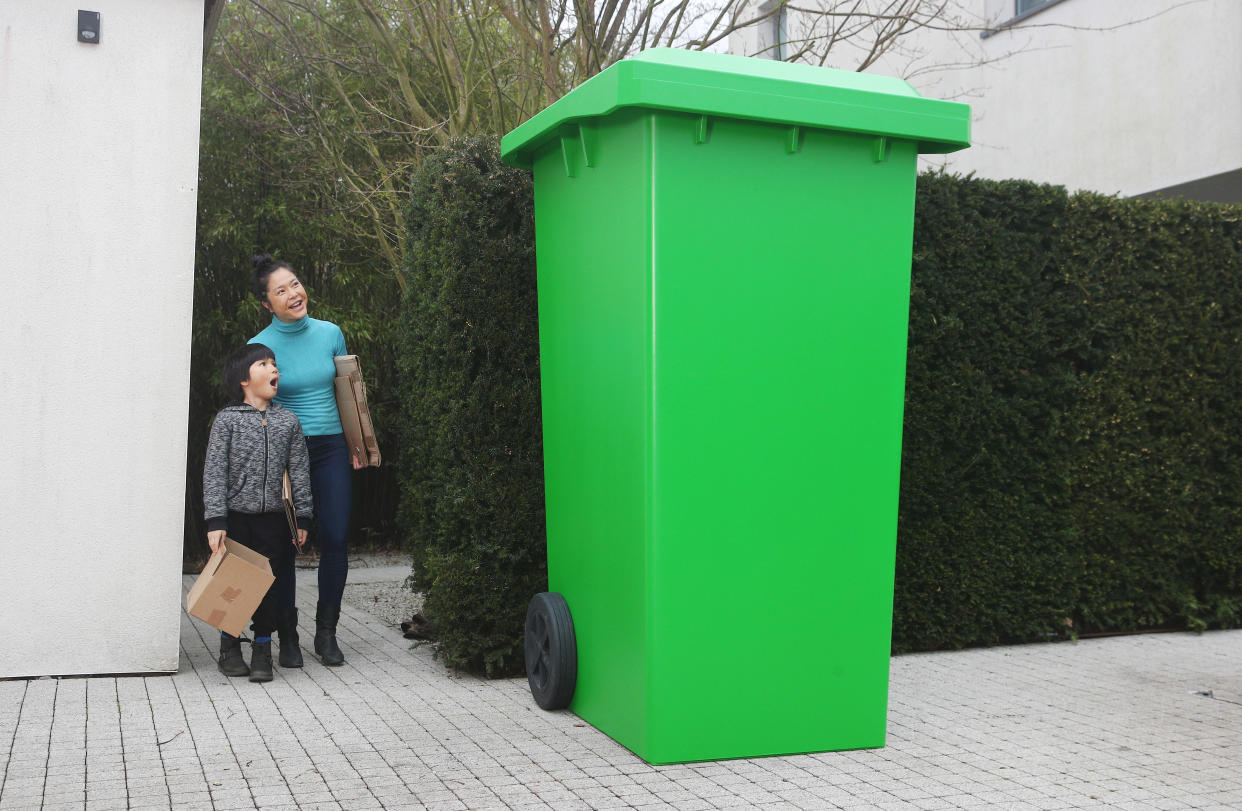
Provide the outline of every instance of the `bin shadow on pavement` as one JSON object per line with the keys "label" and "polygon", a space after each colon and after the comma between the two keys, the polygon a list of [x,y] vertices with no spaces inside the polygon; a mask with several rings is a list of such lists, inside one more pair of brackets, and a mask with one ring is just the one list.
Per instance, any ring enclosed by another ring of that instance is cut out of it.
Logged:
{"label": "bin shadow on pavement", "polygon": [[8,680],[0,684],[0,808],[302,808],[553,809],[870,808],[1242,808],[1242,631],[1157,635],[901,656],[892,659],[888,746],[882,749],[651,767],[567,711],[545,713],[536,707],[522,678],[490,681],[448,672],[426,646],[413,648],[394,626],[354,606],[344,606],[338,635],[347,660],[341,668],[322,667],[311,653],[314,602],[313,573],[298,572],[305,669],[281,671],[265,686],[222,676],[216,669],[217,633],[182,612],[180,671],[172,676]]}

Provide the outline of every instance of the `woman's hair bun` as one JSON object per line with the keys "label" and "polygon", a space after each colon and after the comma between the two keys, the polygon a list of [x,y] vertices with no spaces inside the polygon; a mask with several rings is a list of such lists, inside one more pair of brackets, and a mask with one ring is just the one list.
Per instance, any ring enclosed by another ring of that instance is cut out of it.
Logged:
{"label": "woman's hair bun", "polygon": [[293,272],[287,262],[273,258],[271,254],[265,253],[251,256],[251,261],[254,268],[253,281],[253,291],[260,301],[266,300],[268,279],[277,270],[283,268]]}
{"label": "woman's hair bun", "polygon": [[256,273],[261,273],[269,268],[274,262],[273,257],[268,253],[252,255],[250,260]]}

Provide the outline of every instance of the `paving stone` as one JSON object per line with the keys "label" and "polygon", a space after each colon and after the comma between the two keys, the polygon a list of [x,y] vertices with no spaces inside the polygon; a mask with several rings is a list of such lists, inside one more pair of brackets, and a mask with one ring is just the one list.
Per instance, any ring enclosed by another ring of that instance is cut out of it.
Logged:
{"label": "paving stone", "polygon": [[[1242,809],[1242,709],[1242,631],[1157,635],[901,656],[892,658],[887,748],[652,767],[568,712],[546,713],[535,707],[523,678],[489,681],[447,671],[427,647],[412,649],[388,623],[347,602],[338,632],[348,660],[341,668],[325,668],[308,655],[307,668],[282,672],[265,687],[222,677],[214,668],[219,634],[182,614],[182,669],[171,677],[0,681],[0,809],[27,809],[31,797],[46,799],[45,807],[151,808],[378,809],[382,808],[507,809],[811,809],[1078,808]],[[298,570],[304,636],[313,634],[314,571]]]}

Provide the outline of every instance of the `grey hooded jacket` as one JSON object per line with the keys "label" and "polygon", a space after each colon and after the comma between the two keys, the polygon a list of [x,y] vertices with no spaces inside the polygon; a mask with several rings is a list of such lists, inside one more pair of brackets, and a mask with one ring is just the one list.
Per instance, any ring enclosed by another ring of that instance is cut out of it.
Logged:
{"label": "grey hooded jacket", "polygon": [[218,413],[211,428],[203,474],[205,515],[208,531],[227,529],[228,511],[254,514],[283,512],[281,497],[283,472],[288,468],[299,529],[308,528],[313,514],[308,454],[299,421],[293,413],[272,402],[264,413],[245,403],[227,406]]}

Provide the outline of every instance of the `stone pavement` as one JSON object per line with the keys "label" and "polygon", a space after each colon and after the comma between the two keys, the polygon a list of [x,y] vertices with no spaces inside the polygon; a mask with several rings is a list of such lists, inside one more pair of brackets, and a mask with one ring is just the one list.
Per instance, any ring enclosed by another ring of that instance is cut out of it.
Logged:
{"label": "stone pavement", "polygon": [[[180,671],[173,676],[0,680],[0,809],[417,809],[832,809],[1094,809],[1242,809],[1242,631],[1152,635],[895,657],[892,661],[888,745],[885,749],[652,767],[569,713],[539,711],[522,679],[487,681],[453,674],[374,615],[346,605],[339,630],[347,665],[326,669],[307,651],[304,670],[283,671],[267,686],[221,676],[214,667],[218,633],[183,614]],[[298,573],[304,649],[313,634],[313,572]],[[405,567],[351,573],[351,579],[404,578]]]}

